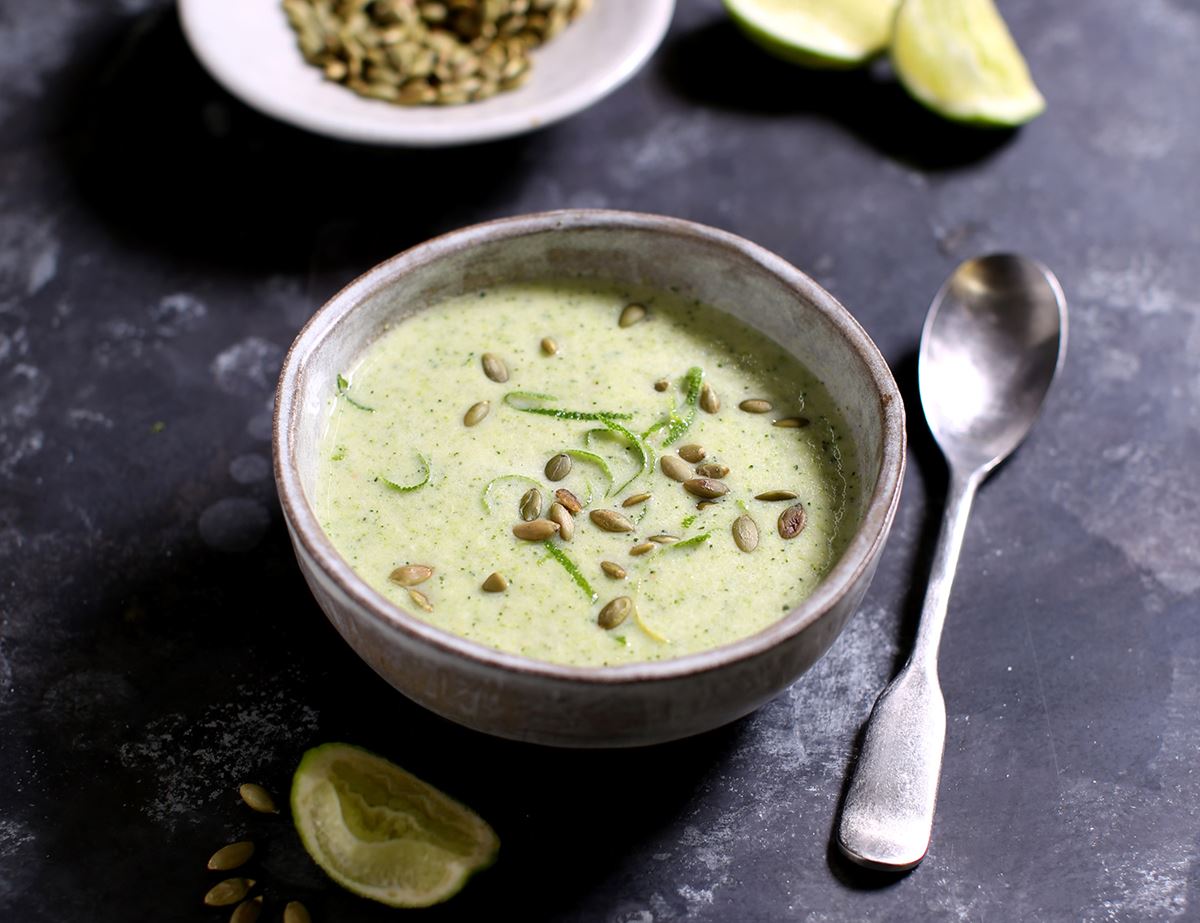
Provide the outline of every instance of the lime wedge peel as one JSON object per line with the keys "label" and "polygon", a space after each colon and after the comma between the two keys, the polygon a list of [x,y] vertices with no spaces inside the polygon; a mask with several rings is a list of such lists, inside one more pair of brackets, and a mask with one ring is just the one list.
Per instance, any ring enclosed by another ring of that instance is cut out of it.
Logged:
{"label": "lime wedge peel", "polygon": [[786,60],[812,67],[837,68],[856,68],[887,48],[891,33],[892,23],[899,0],[725,0],[726,8],[748,37],[772,53]]}
{"label": "lime wedge peel", "polygon": [[424,907],[444,901],[460,891],[471,875],[495,862],[500,841],[490,826],[473,811],[385,759],[360,748],[341,743],[330,743],[306,751],[294,775],[290,803],[296,829],[309,856],[336,882],[353,893],[395,907]]}
{"label": "lime wedge peel", "polygon": [[1045,110],[1045,100],[1033,82],[1026,63],[992,0],[904,0],[897,14],[891,48],[892,65],[899,79],[914,98],[941,116],[966,123],[1011,128],[1029,121]]}

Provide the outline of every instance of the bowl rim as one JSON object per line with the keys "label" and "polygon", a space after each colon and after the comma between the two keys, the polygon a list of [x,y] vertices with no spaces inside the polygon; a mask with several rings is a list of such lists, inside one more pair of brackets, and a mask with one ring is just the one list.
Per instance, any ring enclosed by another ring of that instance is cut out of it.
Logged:
{"label": "bowl rim", "polygon": [[[178,5],[181,28],[192,51],[208,73],[232,95],[270,117],[314,133],[350,142],[413,148],[463,145],[499,140],[535,131],[585,110],[624,85],[650,60],[663,40],[674,17],[675,0],[641,0],[631,6],[638,14],[626,32],[626,45],[586,79],[579,80],[543,100],[533,97],[529,104],[501,112],[488,111],[486,100],[465,106],[477,116],[468,120],[438,120],[436,109],[399,107],[405,115],[426,114],[428,119],[388,119],[389,103],[356,98],[354,107],[369,106],[379,118],[353,117],[332,106],[323,108],[264,87],[256,77],[256,61],[224,54],[220,42],[211,38],[210,18],[228,15],[240,25],[244,20],[236,5],[244,0],[180,0]],[[277,14],[294,50],[294,41],[281,6]],[[304,62],[296,49],[296,61]]]}
{"label": "bowl rim", "polygon": [[[286,353],[278,383],[273,423],[273,466],[282,508],[297,544],[344,595],[385,628],[406,635],[409,640],[485,667],[575,684],[610,686],[634,682],[675,680],[751,659],[803,632],[837,604],[877,560],[899,503],[906,460],[905,411],[900,391],[881,353],[857,320],[831,294],[781,257],[735,234],[683,219],[651,214],[605,209],[563,209],[502,218],[460,228],[420,243],[374,266],[331,297],[305,324]],[[582,229],[632,230],[665,233],[733,251],[774,275],[825,315],[862,360],[877,390],[882,422],[880,471],[857,530],[839,560],[803,602],[753,635],[710,649],[665,660],[609,666],[579,666],[543,661],[495,649],[422,621],[370,587],[333,548],[305,494],[295,457],[295,434],[302,405],[299,377],[311,354],[360,303],[404,274],[456,252],[481,244],[559,231]]]}

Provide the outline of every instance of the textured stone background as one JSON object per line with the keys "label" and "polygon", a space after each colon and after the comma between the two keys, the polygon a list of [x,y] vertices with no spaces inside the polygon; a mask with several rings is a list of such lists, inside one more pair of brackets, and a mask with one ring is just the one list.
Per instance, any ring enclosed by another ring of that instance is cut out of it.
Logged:
{"label": "textured stone background", "polygon": [[[268,898],[303,897],[319,921],[399,918],[330,887],[279,820],[248,816],[233,787],[251,776],[282,792],[304,747],[337,738],[381,751],[479,808],[504,838],[502,862],[427,920],[515,918],[642,923],[677,921],[1165,920],[1198,917],[1200,486],[1200,200],[1195,51],[1200,45],[1200,9],[1190,0],[1001,1],[1051,108],[1019,134],[981,134],[936,122],[877,72],[816,75],[775,63],[742,42],[712,0],[684,0],[662,52],[632,84],[586,113],[532,137],[470,150],[412,153],[341,146],[273,123],[229,98],[201,70],[183,42],[171,5],[148,0],[1,0],[0,18],[0,917],[25,921],[217,919],[199,908],[207,853],[244,832],[260,840]],[[697,219],[757,240],[810,272],[857,314],[912,394],[916,338],[930,296],[960,258],[1003,247],[1038,255],[1058,272],[1072,305],[1071,345],[1065,375],[1029,444],[983,489],[969,533],[941,662],[950,716],[941,803],[930,857],[906,878],[863,876],[836,860],[829,837],[858,729],[909,641],[945,480],[911,398],[914,458],[896,529],[865,607],[827,657],[785,695],[732,727],[679,744],[636,753],[555,753],[484,738],[445,724],[394,695],[345,649],[306,593],[291,557],[270,477],[268,431],[276,368],[295,331],[328,294],[376,261],[442,230],[489,217],[563,206],[621,206]]]}

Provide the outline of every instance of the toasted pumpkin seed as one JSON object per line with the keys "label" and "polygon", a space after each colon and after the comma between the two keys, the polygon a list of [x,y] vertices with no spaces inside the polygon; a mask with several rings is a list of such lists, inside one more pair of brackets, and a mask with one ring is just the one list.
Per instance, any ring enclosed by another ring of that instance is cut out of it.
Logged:
{"label": "toasted pumpkin seed", "polygon": [[779,501],[795,499],[798,495],[792,491],[784,490],[770,490],[761,493],[755,496],[755,500],[766,501]]}
{"label": "toasted pumpkin seed", "polygon": [[622,503],[622,507],[629,507],[637,505],[646,501],[651,498],[651,493],[638,493],[626,498]]}
{"label": "toasted pumpkin seed", "polygon": [[689,465],[681,458],[675,455],[668,455],[664,454],[660,460],[660,466],[663,473],[668,477],[676,481],[682,482],[687,480],[693,473]]}
{"label": "toasted pumpkin seed", "polygon": [[569,489],[561,488],[555,491],[556,500],[564,506],[572,515],[576,515],[582,510],[583,506],[577,497]]}
{"label": "toasted pumpkin seed", "polygon": [[629,519],[614,510],[606,509],[591,510],[590,518],[593,523],[605,531],[612,532],[634,532],[634,525]]}
{"label": "toasted pumpkin seed", "polygon": [[531,521],[519,523],[513,527],[512,531],[515,537],[528,541],[543,541],[558,532],[559,527],[558,523],[545,519],[536,519]]}
{"label": "toasted pumpkin seed", "polygon": [[541,492],[538,488],[530,488],[522,497],[519,504],[519,513],[522,520],[527,522],[532,521],[541,517],[542,505],[543,498]]}
{"label": "toasted pumpkin seed", "polygon": [[203,901],[206,906],[215,907],[229,906],[238,903],[244,899],[249,891],[255,884],[255,880],[243,878],[230,878],[220,882],[211,888],[206,894]]}
{"label": "toasted pumpkin seed", "polygon": [[809,418],[797,417],[781,418],[774,421],[772,425],[776,427],[787,428],[800,428],[807,427],[810,423]]}
{"label": "toasted pumpkin seed", "polygon": [[558,346],[555,340],[550,337],[544,337],[540,342],[540,347],[543,354],[547,356],[554,356],[558,351]]}
{"label": "toasted pumpkin seed", "polygon": [[700,408],[706,412],[712,414],[718,413],[720,406],[720,401],[715,391],[709,383],[705,382],[702,386],[699,401]]}
{"label": "toasted pumpkin seed", "polygon": [[620,315],[619,320],[619,326],[623,328],[627,328],[637,323],[645,318],[646,314],[646,309],[640,304],[632,303],[625,306]]}
{"label": "toasted pumpkin seed", "polygon": [[654,382],[654,389],[658,392],[664,392],[668,390],[670,386],[669,380],[665,378],[661,378]]}
{"label": "toasted pumpkin seed", "polygon": [[559,481],[565,478],[570,472],[572,468],[572,460],[570,456],[564,453],[559,453],[552,457],[547,463],[544,470],[545,475],[547,479],[553,482]]}
{"label": "toasted pumpkin seed", "polygon": [[482,589],[487,592],[492,593],[502,592],[508,588],[508,580],[499,572],[492,572],[485,580],[482,584]]}
{"label": "toasted pumpkin seed", "polygon": [[698,501],[696,508],[701,511],[720,505],[714,500],[706,500]]}
{"label": "toasted pumpkin seed", "polygon": [[396,567],[389,576],[390,581],[402,587],[412,587],[424,582],[430,578],[434,572],[434,567],[418,564],[410,564]]}
{"label": "toasted pumpkin seed", "polygon": [[291,901],[285,906],[283,917],[283,923],[311,923],[311,917],[305,905],[298,901]]}
{"label": "toasted pumpkin seed", "polygon": [[627,573],[625,569],[615,562],[607,561],[602,561],[600,566],[603,572],[608,576],[614,579],[625,579]]}
{"label": "toasted pumpkin seed", "polygon": [[665,533],[660,533],[649,537],[649,541],[658,544],[673,544],[681,540],[681,536]]}
{"label": "toasted pumpkin seed", "polygon": [[568,542],[572,540],[574,533],[574,519],[566,508],[560,502],[553,502],[550,507],[548,514],[548,518],[559,525],[559,535],[562,540]]}
{"label": "toasted pumpkin seed", "polygon": [[743,514],[736,518],[732,525],[732,534],[735,543],[740,550],[747,553],[754,551],[759,542],[759,531],[755,522],[749,515]]}
{"label": "toasted pumpkin seed", "polygon": [[679,456],[689,463],[696,464],[700,462],[705,458],[707,453],[703,446],[696,444],[687,444],[678,449]]}
{"label": "toasted pumpkin seed", "polygon": [[653,551],[656,546],[654,542],[648,541],[633,545],[628,553],[632,556],[640,556]]}
{"label": "toasted pumpkin seed", "polygon": [[627,596],[621,596],[613,599],[602,608],[598,616],[597,622],[600,627],[606,630],[612,629],[623,623],[633,610],[633,600]]}
{"label": "toasted pumpkin seed", "polygon": [[427,595],[421,591],[414,588],[409,588],[408,593],[413,602],[420,608],[427,612],[432,612],[434,607],[431,601]]}
{"label": "toasted pumpkin seed", "polygon": [[223,847],[215,852],[208,861],[207,869],[217,871],[227,871],[240,867],[250,860],[254,853],[255,847],[252,841],[239,841]]}
{"label": "toasted pumpkin seed", "polygon": [[465,414],[463,420],[465,426],[472,427],[483,421],[488,415],[490,411],[490,401],[481,401],[472,405]]}
{"label": "toasted pumpkin seed", "polygon": [[727,476],[730,472],[730,468],[724,464],[716,463],[707,463],[699,465],[696,469],[696,474],[708,478],[721,479]]}
{"label": "toasted pumpkin seed", "polygon": [[748,399],[743,401],[739,404],[739,408],[745,412],[757,414],[767,413],[772,409],[772,405],[769,401],[761,399]]}
{"label": "toasted pumpkin seed", "polygon": [[508,381],[509,375],[508,369],[504,361],[498,356],[492,353],[484,353],[481,358],[483,370],[486,376],[491,380],[498,383],[503,383]]}
{"label": "toasted pumpkin seed", "polygon": [[716,498],[727,494],[729,489],[727,485],[718,480],[702,477],[686,479],[682,484],[686,490],[696,496],[708,499]]}
{"label": "toasted pumpkin seed", "polygon": [[230,917],[229,923],[255,923],[261,915],[263,899],[261,895],[249,900],[243,900],[235,909]]}
{"label": "toasted pumpkin seed", "polygon": [[785,539],[790,539],[799,535],[806,526],[806,512],[802,504],[797,504],[787,508],[780,515],[778,521],[778,530],[781,537]]}
{"label": "toasted pumpkin seed", "polygon": [[244,783],[239,788],[239,795],[247,806],[260,813],[278,813],[278,809],[271,795],[260,785],[253,783]]}

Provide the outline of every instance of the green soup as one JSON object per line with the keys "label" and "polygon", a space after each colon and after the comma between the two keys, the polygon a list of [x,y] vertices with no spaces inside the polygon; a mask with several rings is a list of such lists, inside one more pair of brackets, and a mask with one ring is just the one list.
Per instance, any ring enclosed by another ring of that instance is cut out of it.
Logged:
{"label": "green soup", "polygon": [[[675,657],[724,644],[760,631],[808,596],[837,559],[858,524],[861,499],[856,457],[836,409],[819,381],[771,341],[719,311],[660,293],[562,283],[501,286],[458,297],[401,321],[383,333],[343,375],[330,399],[316,491],[317,514],[336,549],[371,586],[420,619],[486,645],[543,660],[580,665],[608,665]],[[545,516],[557,490],[568,490],[583,507],[573,518],[573,535],[523,539],[513,533],[554,527],[523,525],[523,514]],[[549,480],[547,462],[565,453],[571,468],[561,480]],[[472,406],[487,401],[487,414],[470,426],[464,420]],[[592,519],[594,511],[609,524],[632,529],[610,532]],[[790,500],[755,499],[771,491],[795,494]],[[625,506],[623,502],[642,493],[650,498]]]}

